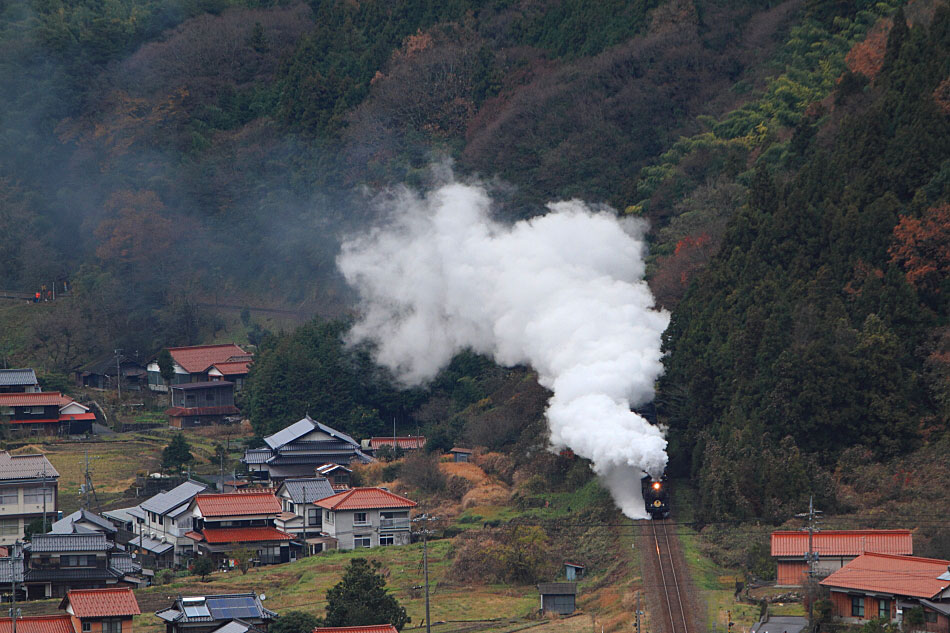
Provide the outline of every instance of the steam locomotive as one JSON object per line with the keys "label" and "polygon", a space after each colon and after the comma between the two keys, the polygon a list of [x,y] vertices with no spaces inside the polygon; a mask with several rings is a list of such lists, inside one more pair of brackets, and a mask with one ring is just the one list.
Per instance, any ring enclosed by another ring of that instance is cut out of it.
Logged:
{"label": "steam locomotive", "polygon": [[641,487],[646,511],[649,513],[652,519],[661,519],[666,518],[670,515],[669,496],[669,487],[665,473],[659,480],[655,480],[648,474],[644,474],[641,480]]}

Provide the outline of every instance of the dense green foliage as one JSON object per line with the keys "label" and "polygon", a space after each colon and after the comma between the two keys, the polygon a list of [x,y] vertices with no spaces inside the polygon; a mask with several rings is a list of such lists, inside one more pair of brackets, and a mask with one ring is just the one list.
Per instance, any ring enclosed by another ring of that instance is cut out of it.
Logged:
{"label": "dense green foliage", "polygon": [[387,592],[385,588],[386,580],[379,571],[381,566],[379,562],[360,558],[351,560],[344,573],[342,580],[336,585],[328,590],[326,596],[327,600],[325,626],[357,626],[390,623],[399,631],[410,621],[404,607],[400,606],[395,597]]}
{"label": "dense green foliage", "polygon": [[168,469],[179,470],[184,466],[194,461],[194,457],[191,452],[191,448],[183,434],[179,432],[174,435],[171,441],[162,451],[162,466]]}
{"label": "dense green foliage", "polygon": [[314,628],[322,625],[322,620],[313,614],[301,611],[290,610],[282,612],[279,618],[269,626],[270,633],[312,633]]}
{"label": "dense green foliage", "polygon": [[[802,167],[785,181],[760,168],[751,182],[749,202],[731,222],[720,253],[686,293],[665,336],[667,373],[661,383],[663,410],[673,430],[671,440],[677,468],[697,475],[704,490],[704,517],[783,517],[769,504],[813,492],[826,495],[815,466],[806,461],[780,465],[795,454],[793,446],[831,466],[843,449],[863,444],[881,458],[897,455],[916,445],[922,429],[936,422],[933,394],[937,385],[922,379],[924,360],[920,351],[935,327],[947,322],[946,301],[922,302],[902,269],[890,256],[899,215],[920,216],[930,206],[946,200],[941,164],[950,153],[950,123],[933,96],[950,69],[950,11],[941,6],[932,27],[907,29],[900,12],[888,41],[884,66],[867,93],[853,95],[821,124],[821,137],[801,146]],[[786,437],[777,456],[761,459],[762,451]],[[765,473],[775,468],[779,479]]]}

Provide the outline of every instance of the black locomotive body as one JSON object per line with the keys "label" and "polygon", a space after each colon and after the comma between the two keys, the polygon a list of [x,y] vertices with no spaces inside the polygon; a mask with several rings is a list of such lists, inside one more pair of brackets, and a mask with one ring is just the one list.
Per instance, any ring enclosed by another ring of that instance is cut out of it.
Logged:
{"label": "black locomotive body", "polygon": [[665,476],[658,480],[653,479],[649,474],[644,474],[641,480],[642,493],[646,510],[653,519],[660,519],[667,518],[670,513],[669,485]]}

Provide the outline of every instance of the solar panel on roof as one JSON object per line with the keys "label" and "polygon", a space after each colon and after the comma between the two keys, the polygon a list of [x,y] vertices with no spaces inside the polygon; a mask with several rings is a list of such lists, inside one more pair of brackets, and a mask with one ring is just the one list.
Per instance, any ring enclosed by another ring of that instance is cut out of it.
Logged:
{"label": "solar panel on roof", "polygon": [[207,599],[208,606],[211,610],[212,616],[216,619],[253,618],[260,618],[262,615],[253,596],[225,597],[209,597]]}
{"label": "solar panel on roof", "polygon": [[202,604],[194,606],[188,605],[184,605],[185,615],[188,617],[207,617],[211,615],[209,611],[207,606]]}

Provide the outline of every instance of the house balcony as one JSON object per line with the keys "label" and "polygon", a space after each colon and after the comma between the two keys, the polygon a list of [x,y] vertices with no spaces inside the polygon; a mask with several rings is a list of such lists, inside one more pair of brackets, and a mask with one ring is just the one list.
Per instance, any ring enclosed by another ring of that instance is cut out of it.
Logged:
{"label": "house balcony", "polygon": [[380,518],[379,530],[410,530],[410,520],[407,518]]}

